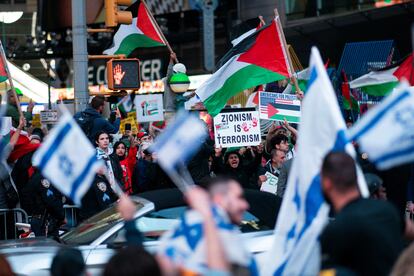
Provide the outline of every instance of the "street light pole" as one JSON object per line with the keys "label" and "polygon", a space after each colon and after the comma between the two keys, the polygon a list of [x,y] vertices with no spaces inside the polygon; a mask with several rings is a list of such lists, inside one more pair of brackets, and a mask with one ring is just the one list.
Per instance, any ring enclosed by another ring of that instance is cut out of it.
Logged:
{"label": "street light pole", "polygon": [[84,110],[87,106],[89,101],[88,78],[88,64],[87,41],[86,14],[86,4],[85,0],[72,0],[72,14],[73,52],[74,84],[75,107],[75,111],[79,111]]}

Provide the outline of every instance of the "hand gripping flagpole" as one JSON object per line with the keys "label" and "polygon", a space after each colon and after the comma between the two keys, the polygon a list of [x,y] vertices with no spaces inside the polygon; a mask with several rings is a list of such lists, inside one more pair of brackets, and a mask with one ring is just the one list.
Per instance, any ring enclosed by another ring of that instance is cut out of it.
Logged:
{"label": "hand gripping flagpole", "polygon": [[1,60],[4,65],[5,70],[7,74],[8,79],[11,87],[12,92],[14,93],[14,97],[15,97],[18,110],[20,117],[24,116],[23,115],[23,112],[22,112],[19,100],[17,96],[11,75],[7,64],[7,61],[3,46],[2,42],[0,40],[0,56]]}
{"label": "hand gripping flagpole", "polygon": [[207,136],[207,133],[203,124],[194,115],[190,115],[186,112],[182,111],[177,114],[175,119],[158,138],[154,145],[150,149],[151,152],[156,152],[157,154],[158,163],[174,183],[184,194],[195,185],[193,180],[186,166],[186,164],[194,155],[197,152]]}

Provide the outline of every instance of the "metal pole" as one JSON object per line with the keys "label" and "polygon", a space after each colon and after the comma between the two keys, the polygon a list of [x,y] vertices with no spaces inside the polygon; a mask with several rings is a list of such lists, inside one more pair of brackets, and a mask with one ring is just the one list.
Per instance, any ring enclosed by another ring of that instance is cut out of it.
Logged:
{"label": "metal pole", "polygon": [[72,0],[72,21],[73,43],[73,56],[74,80],[75,106],[75,111],[79,111],[84,110],[87,106],[89,101],[88,80],[88,64],[87,41],[86,14],[86,0]]}
{"label": "metal pole", "polygon": [[50,110],[52,109],[51,100],[51,80],[50,69],[51,71],[50,64],[50,60],[47,64],[47,69],[48,85],[48,109]]}

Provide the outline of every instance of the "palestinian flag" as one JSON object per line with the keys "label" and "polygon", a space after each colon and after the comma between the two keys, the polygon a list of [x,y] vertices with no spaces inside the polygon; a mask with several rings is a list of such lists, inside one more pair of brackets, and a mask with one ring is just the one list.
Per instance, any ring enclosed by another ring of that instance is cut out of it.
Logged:
{"label": "palestinian flag", "polygon": [[213,116],[217,115],[226,104],[230,98],[246,89],[260,85],[288,78],[292,75],[287,59],[287,53],[282,44],[282,33],[278,28],[277,17],[272,23],[260,29],[246,38],[230,50],[219,63],[220,69],[216,72],[195,91],[203,102],[209,113]]}
{"label": "palestinian flag", "polygon": [[133,106],[133,100],[131,99],[131,95],[128,94],[128,95],[122,98],[117,104],[119,109],[125,113],[127,113],[131,111]]}
{"label": "palestinian flag", "polygon": [[[231,40],[233,47],[235,46],[246,38],[254,33],[259,29],[263,27],[263,25],[260,19],[258,18],[253,18],[241,23],[233,28],[232,33],[231,31],[231,36],[234,36]],[[254,27],[250,27],[251,23],[255,24]]]}
{"label": "palestinian flag", "polygon": [[8,65],[4,64],[3,60],[4,59],[0,57],[0,83],[6,81],[8,78],[6,70],[6,66]]}
{"label": "palestinian flag", "polygon": [[412,54],[403,60],[391,66],[389,66],[380,70],[373,71],[354,80],[349,83],[351,89],[359,88],[363,92],[369,95],[374,96],[387,96],[399,83],[402,79],[406,79],[412,87],[414,84],[413,57]]}
{"label": "palestinian flag", "polygon": [[166,44],[156,27],[157,23],[152,21],[149,12],[141,1],[137,1],[126,10],[131,11],[133,16],[132,24],[128,25],[120,25],[114,36],[112,47],[104,51],[104,54],[108,55],[121,54],[129,55],[137,48],[143,48],[152,47],[165,46]]}
{"label": "palestinian flag", "polygon": [[351,110],[352,108],[352,111],[357,113],[357,115],[360,111],[359,105],[357,100],[351,95],[349,100],[342,96],[343,105],[342,106],[344,110]]}

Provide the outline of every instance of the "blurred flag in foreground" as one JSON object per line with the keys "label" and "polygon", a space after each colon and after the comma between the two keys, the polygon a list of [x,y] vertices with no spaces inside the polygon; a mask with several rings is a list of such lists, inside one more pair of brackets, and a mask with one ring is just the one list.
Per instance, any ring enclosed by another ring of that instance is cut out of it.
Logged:
{"label": "blurred flag in foreground", "polygon": [[[172,229],[165,233],[161,239],[158,254],[167,258],[175,264],[199,275],[204,275],[208,266],[207,261],[206,246],[203,232],[202,217],[195,211],[189,209],[181,218],[180,222]],[[257,267],[253,257],[244,247],[238,227],[230,223],[228,218],[224,211],[217,207],[214,207],[212,212],[227,259],[229,263],[238,265],[249,268],[250,276],[258,275]]]}
{"label": "blurred flag in foreground", "polygon": [[414,160],[414,92],[410,91],[407,83],[403,82],[391,95],[384,99],[381,103],[370,110],[357,122],[353,128],[349,130],[349,135],[350,140],[357,141],[362,152],[366,152],[370,161],[376,165],[379,169],[387,169],[402,164],[410,162]]}
{"label": "blurred flag in foreground", "polygon": [[102,165],[96,158],[96,152],[87,138],[68,112],[64,112],[60,120],[58,125],[53,128],[46,140],[36,152],[32,159],[33,165],[39,168],[43,176],[50,180],[62,193],[70,197],[76,204],[80,204],[82,198],[91,185],[98,167]]}
{"label": "blurred flag in foreground", "polygon": [[[329,151],[345,151],[355,157],[354,149],[347,139],[345,133],[346,127],[340,111],[334,91],[317,48],[312,48],[310,60],[310,77],[307,92],[302,104],[302,119],[299,128],[299,134],[297,154],[292,166],[285,195],[278,218],[275,230],[275,238],[273,246],[268,252],[265,261],[263,275],[319,275],[320,257],[318,238],[328,219],[329,206],[325,203],[320,182],[320,171],[323,159]],[[364,181],[360,187],[362,195],[367,195],[367,189]]]}
{"label": "blurred flag in foreground", "polygon": [[187,112],[181,110],[177,115],[172,124],[168,125],[166,129],[158,138],[155,144],[151,147],[151,151],[156,152],[157,158],[159,164],[181,190],[184,191],[186,187],[181,185],[193,183],[188,177],[189,177],[188,171],[186,170],[185,165],[195,155],[206,138],[208,134],[207,129],[204,122],[195,116],[191,115]]}

